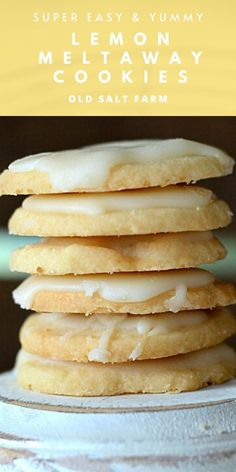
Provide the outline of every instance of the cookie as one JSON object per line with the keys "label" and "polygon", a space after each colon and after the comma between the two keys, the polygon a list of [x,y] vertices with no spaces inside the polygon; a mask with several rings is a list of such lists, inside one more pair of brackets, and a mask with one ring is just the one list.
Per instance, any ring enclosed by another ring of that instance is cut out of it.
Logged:
{"label": "cookie", "polygon": [[14,251],[11,256],[10,263],[10,270],[15,271],[35,274],[56,275],[124,272],[155,271],[195,267],[201,264],[211,263],[226,256],[226,250],[217,238],[216,239],[210,231],[202,232],[177,233],[137,236],[78,238],[50,238],[43,240],[39,243],[27,245]]}
{"label": "cookie", "polygon": [[171,139],[167,140],[156,140],[126,141],[102,144],[81,149],[39,154],[20,159],[12,163],[7,170],[0,175],[0,194],[36,194],[72,192],[99,192],[159,186],[166,186],[178,183],[188,183],[202,179],[230,174],[233,168],[234,162],[232,158],[219,149],[199,143],[182,139]]}
{"label": "cookie", "polygon": [[57,361],[30,354],[22,350],[19,354],[17,364],[17,376],[19,384],[24,388],[50,394],[55,394],[81,396],[113,395],[129,393],[157,393],[191,391],[213,384],[219,384],[236,376],[236,355],[232,348],[222,344],[214,347],[191,353],[158,360],[151,360],[137,361],[118,364],[79,363],[67,361]]}
{"label": "cookie", "polygon": [[99,194],[71,194],[51,196],[34,196],[26,198],[21,207],[16,210],[9,222],[9,230],[11,234],[46,236],[97,236],[147,234],[167,232],[198,231],[208,230],[225,226],[231,222],[231,213],[227,203],[217,199],[211,191],[197,186],[172,186],[162,189],[158,188],[154,189],[138,190]]}
{"label": "cookie", "polygon": [[102,274],[69,276],[32,276],[25,280],[13,293],[14,301],[23,308],[39,311],[70,313],[115,313],[148,314],[172,311],[177,312],[181,310],[206,309],[236,303],[236,288],[231,284],[215,281],[214,277],[210,272],[199,269],[181,269],[160,272],[126,273],[107,275]]}
{"label": "cookie", "polygon": [[117,363],[138,360],[161,358],[198,350],[220,343],[236,332],[236,320],[233,314],[227,309],[216,309],[211,312],[199,310],[182,312],[178,314],[167,314],[139,316],[131,315],[109,315],[99,314],[88,317],[84,315],[49,313],[30,315],[22,326],[20,334],[20,340],[23,347],[27,352],[51,359],[68,361],[85,362],[91,361],[106,363]]}

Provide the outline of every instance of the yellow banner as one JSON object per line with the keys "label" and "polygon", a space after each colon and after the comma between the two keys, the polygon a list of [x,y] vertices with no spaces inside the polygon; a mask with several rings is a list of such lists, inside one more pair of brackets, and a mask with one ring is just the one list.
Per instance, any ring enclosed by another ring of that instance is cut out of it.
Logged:
{"label": "yellow banner", "polygon": [[0,106],[0,115],[235,115],[236,109],[236,49],[235,32],[236,4],[235,0],[218,1],[214,0],[145,0],[128,1],[88,0],[84,1],[68,0],[15,0],[1,5],[0,30],[1,43]]}

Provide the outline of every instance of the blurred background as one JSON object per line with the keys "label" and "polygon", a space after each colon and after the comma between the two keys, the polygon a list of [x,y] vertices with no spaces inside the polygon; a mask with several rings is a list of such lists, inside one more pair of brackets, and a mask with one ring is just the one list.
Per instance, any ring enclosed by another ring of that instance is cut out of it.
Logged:
{"label": "blurred background", "polygon": [[[105,141],[150,138],[160,139],[181,137],[198,141],[221,148],[234,157],[236,156],[236,141],[235,137],[236,117],[0,117],[0,171],[8,167],[10,162],[26,155],[42,152],[76,148],[81,146]],[[10,236],[7,233],[7,222],[14,209],[19,206],[23,198],[19,197],[2,197],[0,204],[0,308],[1,319],[0,330],[0,371],[8,369],[13,365],[18,346],[18,331],[27,313],[13,304],[11,293],[25,275],[14,274],[8,271],[8,260],[10,252],[15,248],[33,239]],[[236,223],[235,221],[225,230],[217,233],[228,249],[228,255],[226,259],[211,265],[210,269],[223,279],[236,281]],[[211,188],[218,196],[226,200],[234,213],[236,209],[235,175],[229,177],[207,181],[202,181],[201,185]]]}

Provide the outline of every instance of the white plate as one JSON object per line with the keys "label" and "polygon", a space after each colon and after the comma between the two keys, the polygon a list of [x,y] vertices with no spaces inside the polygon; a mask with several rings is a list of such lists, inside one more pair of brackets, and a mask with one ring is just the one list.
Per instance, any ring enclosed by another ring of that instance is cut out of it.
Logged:
{"label": "white plate", "polygon": [[224,384],[193,392],[178,394],[140,395],[125,395],[113,397],[76,398],[42,394],[23,390],[16,384],[13,372],[0,375],[0,472],[146,472],[177,472],[181,471],[194,472],[231,472],[235,470],[236,458],[236,381],[231,381]]}

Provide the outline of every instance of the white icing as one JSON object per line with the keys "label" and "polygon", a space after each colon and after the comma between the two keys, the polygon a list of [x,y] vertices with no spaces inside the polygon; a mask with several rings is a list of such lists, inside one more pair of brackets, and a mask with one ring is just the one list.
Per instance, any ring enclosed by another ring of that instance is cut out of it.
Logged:
{"label": "white icing", "polygon": [[[172,314],[158,315],[132,316],[124,315],[113,315],[97,314],[87,317],[80,315],[51,313],[34,315],[36,318],[36,324],[31,324],[30,328],[24,328],[24,336],[28,336],[39,327],[43,326],[48,329],[52,329],[56,326],[58,331],[63,333],[60,337],[61,341],[65,342],[77,332],[82,332],[90,336],[94,333],[100,336],[98,346],[88,353],[88,361],[109,362],[111,355],[109,348],[109,343],[115,330],[120,331],[121,338],[124,331],[136,331],[142,338],[138,340],[136,345],[130,355],[128,359],[135,360],[142,354],[143,348],[149,336],[160,335],[180,330],[189,326],[194,326],[205,322],[209,318],[207,312],[200,310],[195,311],[186,311],[181,313],[177,316]],[[219,309],[219,314],[223,311]]]}
{"label": "white icing", "polygon": [[108,362],[108,361],[110,357],[110,353],[107,347],[111,337],[113,330],[112,328],[108,328],[102,335],[100,339],[98,347],[90,351],[88,355],[88,360],[91,361],[104,362]]}
{"label": "white icing", "polygon": [[179,284],[176,288],[176,292],[174,296],[169,299],[166,303],[166,307],[171,311],[175,313],[179,311],[182,306],[184,306],[184,305],[186,301],[187,289],[186,285],[183,284]]}
{"label": "white icing", "polygon": [[143,339],[137,343],[135,347],[131,353],[129,357],[130,360],[134,361],[138,359],[142,353],[146,340],[146,337],[143,337]]}
{"label": "white icing", "polygon": [[178,316],[172,315],[163,315],[166,317],[154,319],[150,316],[148,320],[143,319],[138,322],[144,324],[143,328],[143,332],[140,331],[141,326],[136,328],[139,333],[143,335],[142,339],[138,342],[128,358],[133,361],[139,358],[142,353],[146,342],[149,336],[160,335],[179,330],[188,326],[193,326],[197,324],[203,323],[207,318],[207,313],[200,310],[195,312],[191,311],[188,311],[178,314]]}
{"label": "white icing", "polygon": [[9,169],[12,172],[27,172],[35,170],[45,172],[48,176],[52,186],[55,191],[72,191],[78,188],[92,188],[103,185],[108,177],[110,172],[115,166],[125,164],[154,164],[160,160],[173,159],[177,159],[182,156],[190,158],[201,156],[210,156],[232,168],[233,164],[233,160],[224,152],[214,147],[192,141],[181,139],[170,139],[166,140],[149,140],[127,141],[108,143],[95,145],[79,149],[54,152],[50,152],[32,155],[17,160],[10,164]]}
{"label": "white icing", "polygon": [[98,347],[89,352],[88,356],[88,360],[91,361],[104,362],[108,362],[111,355],[108,349],[109,343],[116,326],[120,323],[125,319],[126,315],[122,316],[112,316],[108,317],[105,315],[100,315],[100,323],[105,326],[105,330],[103,331],[99,341]]}
{"label": "white icing", "polygon": [[51,195],[47,196],[43,195],[32,196],[25,199],[22,205],[26,210],[43,213],[60,213],[67,214],[69,213],[76,214],[80,213],[93,215],[109,212],[136,210],[150,208],[196,208],[206,206],[213,200],[214,196],[211,191],[195,186],[171,186],[164,188],[160,188],[107,193],[91,194],[79,194]]}
{"label": "white icing", "polygon": [[[166,368],[180,369],[185,368],[194,368],[198,369],[208,365],[210,366],[218,362],[222,362],[226,361],[235,364],[236,360],[236,354],[233,349],[225,344],[221,344],[216,346],[191,353],[171,357],[163,359],[148,360],[136,363],[137,367],[143,369],[153,366],[157,369],[161,369],[166,370]],[[60,361],[47,358],[32,354],[29,353],[22,349],[18,356],[18,366],[19,366],[26,362],[38,362],[41,364],[47,364],[57,366],[78,367],[83,364],[71,361]],[[133,372],[134,366],[128,363],[118,364],[119,365],[114,364],[110,366],[114,370],[117,368],[127,369],[131,368]]]}
{"label": "white icing", "polygon": [[171,290],[175,290],[177,286],[184,285],[188,288],[192,288],[207,285],[213,282],[214,276],[205,270],[197,269],[189,270],[173,270],[161,272],[149,273],[122,274],[104,275],[53,276],[32,276],[26,279],[13,293],[14,300],[23,308],[30,309],[34,295],[41,291],[78,292],[83,292],[86,297],[89,297],[96,293],[102,298],[108,300],[118,302],[139,302],[147,300]]}
{"label": "white icing", "polygon": [[34,330],[34,326],[43,325],[46,327],[56,327],[64,333],[64,331],[74,333],[75,331],[92,333],[112,328],[113,329],[129,331],[137,331],[138,334],[142,335],[152,331],[157,328],[159,334],[165,333],[174,329],[178,329],[185,326],[201,323],[207,318],[208,314],[204,310],[184,311],[178,314],[178,316],[169,313],[154,315],[119,315],[115,314],[111,315],[103,314],[95,314],[87,317],[82,314],[43,313],[31,316],[36,318],[37,324],[30,327]]}

